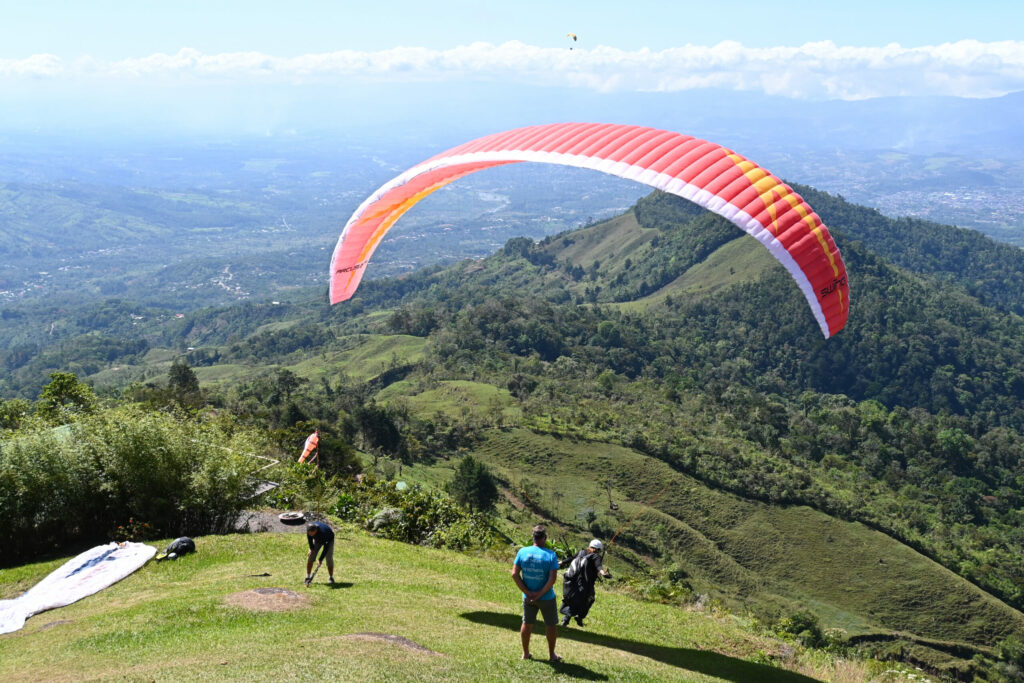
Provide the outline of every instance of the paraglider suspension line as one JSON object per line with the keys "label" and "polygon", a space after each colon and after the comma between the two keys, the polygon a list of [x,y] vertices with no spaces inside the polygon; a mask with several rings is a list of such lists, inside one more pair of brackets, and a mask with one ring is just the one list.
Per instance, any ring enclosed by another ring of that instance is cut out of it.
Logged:
{"label": "paraglider suspension line", "polygon": [[651,506],[668,488],[668,484],[666,484],[657,494],[646,503],[642,505],[641,509],[637,512],[628,520],[626,524],[616,531],[612,538],[607,544],[606,551],[614,544],[615,540],[619,534],[630,526],[643,509]]}

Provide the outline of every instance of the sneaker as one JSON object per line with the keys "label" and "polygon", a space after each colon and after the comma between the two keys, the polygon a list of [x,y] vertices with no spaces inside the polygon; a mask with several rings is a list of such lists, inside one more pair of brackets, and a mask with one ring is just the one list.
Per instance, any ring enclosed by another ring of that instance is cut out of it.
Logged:
{"label": "sneaker", "polygon": [[578,617],[576,617],[576,622],[579,627],[583,627],[584,626],[582,618]]}
{"label": "sneaker", "polygon": [[567,615],[562,619],[561,624],[564,627],[568,627],[570,622],[571,617]]}
{"label": "sneaker", "polygon": [[335,584],[335,580],[333,576],[332,575],[329,579],[329,583],[331,584]]}

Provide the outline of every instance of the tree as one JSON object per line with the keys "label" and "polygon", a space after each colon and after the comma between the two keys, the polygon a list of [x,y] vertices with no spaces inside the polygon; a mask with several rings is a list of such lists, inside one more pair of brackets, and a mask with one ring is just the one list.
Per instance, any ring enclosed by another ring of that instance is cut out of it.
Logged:
{"label": "tree", "polygon": [[172,363],[168,373],[168,386],[175,394],[190,394],[199,392],[199,384],[198,379],[195,373],[188,363],[180,359],[175,359]]}
{"label": "tree", "polygon": [[74,373],[64,372],[55,372],[50,374],[51,382],[43,387],[38,399],[36,410],[38,414],[47,420],[55,422],[64,422],[70,419],[74,414],[86,414],[94,412],[96,408],[97,400],[90,387],[80,382]]}
{"label": "tree", "polygon": [[277,386],[284,395],[285,400],[290,400],[291,394],[303,384],[306,380],[298,376],[288,369],[283,368],[278,370],[277,375]]}
{"label": "tree", "polygon": [[485,465],[470,456],[466,456],[460,463],[447,487],[448,492],[461,504],[475,511],[485,511],[493,509],[498,497],[498,491],[493,477]]}
{"label": "tree", "polygon": [[401,440],[401,434],[397,425],[387,409],[374,403],[370,403],[359,407],[353,412],[353,418],[368,447],[381,450],[388,453],[397,453]]}
{"label": "tree", "polygon": [[168,372],[168,391],[170,399],[174,401],[183,408],[196,408],[201,405],[202,400],[198,378],[188,363],[179,358],[173,361]]}
{"label": "tree", "polygon": [[21,423],[31,412],[31,403],[27,400],[15,398],[16,399],[0,400],[0,429],[18,429]]}

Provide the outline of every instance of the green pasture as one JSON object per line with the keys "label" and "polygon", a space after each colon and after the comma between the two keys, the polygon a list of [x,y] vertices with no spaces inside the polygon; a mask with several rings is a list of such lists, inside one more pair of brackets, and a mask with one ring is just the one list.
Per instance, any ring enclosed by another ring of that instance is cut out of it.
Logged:
{"label": "green pasture", "polygon": [[436,387],[414,394],[409,392],[413,388],[410,382],[400,382],[390,385],[379,393],[377,398],[383,402],[400,398],[414,414],[427,417],[440,413],[450,417],[463,419],[469,416],[477,418],[491,417],[497,420],[517,420],[522,415],[517,402],[507,390],[489,384],[464,380],[439,381]]}
{"label": "green pasture", "polygon": [[[864,665],[806,655],[771,638],[754,635],[734,618],[644,602],[602,589],[585,628],[562,629],[558,647],[564,663],[547,663],[543,637],[534,635],[534,661],[520,660],[518,595],[510,580],[511,547],[505,557],[474,556],[379,540],[359,530],[341,527],[335,549],[338,585],[331,587],[322,568],[312,588],[303,587],[306,540],[299,533],[270,533],[197,538],[198,553],[173,562],[151,563],[118,584],[70,606],[33,616],[23,630],[0,637],[0,679],[7,681],[128,680],[165,681],[195,680],[494,681],[560,680],[669,681],[804,681],[832,679],[839,670],[851,681],[866,675]],[[287,611],[258,611],[228,604],[227,597],[238,592],[270,587],[291,590],[308,599],[308,605]],[[42,578],[63,560],[57,560],[0,572],[0,597],[10,598]],[[801,673],[765,663],[779,660],[779,652]]]}
{"label": "green pasture", "polygon": [[622,310],[643,311],[652,305],[661,304],[668,296],[682,296],[688,299],[709,296],[726,287],[740,283],[757,281],[769,269],[781,267],[764,247],[753,239],[737,239],[729,242],[716,250],[705,260],[693,266],[677,278],[655,292],[639,299],[614,305]]}
{"label": "green pasture", "polygon": [[[684,569],[695,589],[717,595],[738,612],[750,609],[768,616],[808,608],[818,615],[824,628],[841,628],[851,635],[901,632],[911,639],[963,643],[982,651],[1010,633],[1024,630],[1023,615],[903,544],[862,524],[842,521],[804,506],[774,507],[710,488],[662,462],[620,446],[539,435],[522,429],[494,430],[474,453],[531,505],[552,517],[569,537],[579,542],[589,536],[584,521],[591,511],[601,527],[621,534],[608,553],[608,564],[632,563],[635,556]],[[934,652],[936,666],[951,659],[948,655]],[[611,499],[619,508],[611,510],[607,482],[611,482]],[[532,521],[522,518],[523,529]]]}
{"label": "green pasture", "polygon": [[339,370],[356,380],[369,380],[390,368],[417,362],[423,358],[426,342],[425,338],[406,335],[358,335],[345,340],[351,347],[325,359],[315,355],[291,368],[295,373],[312,378],[325,373],[336,374]]}

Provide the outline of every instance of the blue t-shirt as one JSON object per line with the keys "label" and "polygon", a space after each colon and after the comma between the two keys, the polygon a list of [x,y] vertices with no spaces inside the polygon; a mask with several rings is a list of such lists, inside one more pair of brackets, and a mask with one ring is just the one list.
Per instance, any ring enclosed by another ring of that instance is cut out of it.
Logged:
{"label": "blue t-shirt", "polygon": [[317,533],[313,536],[307,536],[309,548],[315,552],[329,543],[334,540],[335,535],[330,526],[323,522],[313,522],[317,527]]}
{"label": "blue t-shirt", "polygon": [[[557,571],[559,565],[556,553],[552,550],[531,545],[518,550],[514,564],[521,568],[521,576],[525,585],[532,591],[540,590],[548,581],[551,569]],[[553,586],[539,600],[552,600],[556,598]]]}

